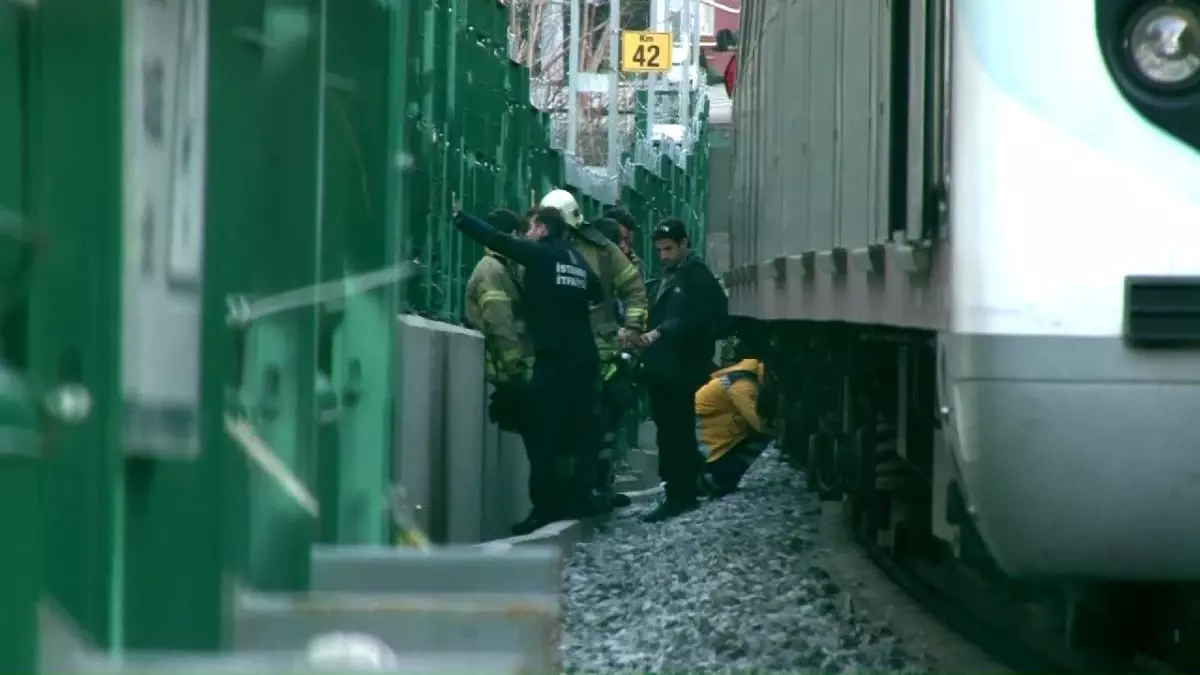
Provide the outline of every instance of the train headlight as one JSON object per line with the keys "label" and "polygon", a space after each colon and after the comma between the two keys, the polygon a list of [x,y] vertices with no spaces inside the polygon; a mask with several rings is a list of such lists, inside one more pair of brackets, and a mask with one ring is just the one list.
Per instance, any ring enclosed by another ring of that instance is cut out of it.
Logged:
{"label": "train headlight", "polygon": [[1162,2],[1135,16],[1128,33],[1126,44],[1133,67],[1138,76],[1156,88],[1171,90],[1186,89],[1200,82],[1200,21],[1195,10],[1189,5]]}

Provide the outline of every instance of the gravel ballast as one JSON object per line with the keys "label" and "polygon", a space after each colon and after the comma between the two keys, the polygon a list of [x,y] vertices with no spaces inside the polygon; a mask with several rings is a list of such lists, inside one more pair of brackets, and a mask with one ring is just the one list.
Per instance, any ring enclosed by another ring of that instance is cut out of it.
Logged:
{"label": "gravel ballast", "polygon": [[922,672],[923,661],[909,653],[886,629],[858,613],[820,565],[826,553],[818,540],[820,504],[806,489],[803,475],[782,463],[773,448],[746,475],[740,491],[667,523],[645,524],[638,519],[655,504],[634,505],[602,524],[591,539],[577,546],[566,570],[566,599],[562,657],[567,673],[628,673],[638,671],[689,673],[730,672]]}

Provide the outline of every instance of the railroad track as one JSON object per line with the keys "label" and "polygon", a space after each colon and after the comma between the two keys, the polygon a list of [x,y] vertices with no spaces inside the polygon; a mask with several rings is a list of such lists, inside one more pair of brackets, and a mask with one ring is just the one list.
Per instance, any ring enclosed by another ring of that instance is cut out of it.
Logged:
{"label": "railroad track", "polygon": [[[854,526],[845,503],[826,502],[834,524],[846,542],[851,542],[880,573],[945,628],[984,654],[998,665],[1016,672],[1065,672],[1095,675],[1107,673],[1168,673],[1174,671],[1163,663],[1139,654],[1127,659],[1117,659],[1067,646],[1060,622],[1046,608],[1019,601],[1014,594],[967,569],[955,560],[936,562],[915,554],[899,558]],[[979,673],[987,667],[967,666]]]}

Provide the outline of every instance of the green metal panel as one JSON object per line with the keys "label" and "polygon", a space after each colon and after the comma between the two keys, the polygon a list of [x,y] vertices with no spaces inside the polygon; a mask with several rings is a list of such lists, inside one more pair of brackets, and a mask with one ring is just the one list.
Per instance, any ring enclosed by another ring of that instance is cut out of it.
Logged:
{"label": "green metal panel", "polygon": [[[0,287],[0,439],[0,509],[7,515],[0,519],[0,535],[5,541],[5,572],[0,579],[0,669],[13,673],[32,673],[37,666],[37,605],[42,593],[42,566],[40,502],[41,459],[22,453],[37,452],[38,447],[28,447],[37,431],[36,401],[17,368],[25,368],[25,339],[18,333],[26,327],[22,315],[24,283],[9,276]],[[11,5],[0,5],[0,258],[8,270],[23,254],[30,224],[25,215],[29,200],[25,130],[31,122],[28,89],[29,14]]]}
{"label": "green metal panel", "polygon": [[92,416],[81,426],[56,433],[46,468],[41,523],[46,533],[43,570],[53,599],[100,645],[121,640],[121,575],[119,550],[122,533],[124,466],[121,447],[120,332],[122,233],[122,3],[118,0],[60,0],[42,3],[27,14],[31,111],[28,215],[43,231],[48,245],[37,264],[28,317],[29,345],[28,374],[35,392],[66,380],[83,381],[95,401]]}
{"label": "green metal panel", "polygon": [[42,560],[38,518],[30,516],[37,513],[39,483],[40,459],[5,455],[0,461],[0,505],[9,513],[20,516],[5,518],[0,528],[6,547],[5,578],[0,579],[0,605],[6,609],[0,613],[0,667],[10,673],[32,673],[36,667],[39,645],[37,631],[38,622],[37,611],[42,588],[41,570]]}
{"label": "green metal panel", "polygon": [[[39,511],[40,458],[20,454],[40,449],[30,446],[29,436],[37,433],[36,400],[24,381],[24,373],[14,369],[25,366],[25,339],[18,334],[26,327],[22,315],[24,284],[9,277],[0,288],[0,443],[5,447],[0,456],[0,508],[7,516],[0,520],[0,532],[6,547],[4,574],[0,584],[0,670],[8,672],[34,672],[39,646],[37,631],[37,609],[42,590],[42,559]],[[28,206],[25,139],[30,121],[27,95],[28,15],[12,5],[0,5],[0,257],[6,270],[21,257],[30,222],[23,216]]]}
{"label": "green metal panel", "polygon": [[[13,519],[0,520],[0,529],[17,549],[0,587],[3,606],[17,608],[0,619],[0,664],[27,673],[36,650],[32,608],[44,591],[100,646],[210,650],[227,645],[228,582],[245,581],[263,590],[305,588],[312,540],[380,543],[390,536],[386,501],[397,470],[390,465],[395,436],[394,314],[403,307],[455,322],[462,316],[464,282],[482,251],[455,233],[447,217],[452,193],[476,213],[502,205],[519,211],[564,180],[564,157],[550,145],[551,116],[531,106],[528,72],[509,60],[506,7],[492,0],[206,0],[208,73],[204,247],[200,341],[200,452],[171,458],[127,457],[122,381],[122,274],[126,256],[145,250],[144,233],[126,225],[123,142],[132,131],[124,96],[149,72],[126,58],[130,0],[43,0],[35,11],[0,2],[0,208],[37,227],[49,243],[34,267],[27,310],[15,291],[2,298],[0,357],[17,368],[33,393],[80,381],[92,395],[93,412],[81,425],[52,429],[49,457],[0,460],[0,488]],[[629,172],[619,198],[645,225],[670,214],[684,218],[698,246],[704,245],[705,153],[702,142],[682,170],[663,158]],[[579,202],[590,218],[606,206],[584,187]],[[397,283],[406,260],[420,262],[420,277],[408,284]],[[653,265],[646,226],[638,245]]]}
{"label": "green metal panel", "polygon": [[[227,322],[229,311],[227,297],[246,288],[246,273],[264,249],[249,245],[267,212],[262,186],[264,163],[259,130],[265,119],[263,76],[264,49],[253,38],[264,35],[264,0],[209,0],[209,49],[207,213],[203,328],[204,370],[203,375],[204,429],[205,448],[198,462],[209,463],[220,504],[201,501],[219,516],[218,542],[224,569],[210,569],[199,578],[208,580],[214,575],[230,580],[244,576],[249,568],[251,531],[249,486],[252,469],[238,447],[226,434],[225,420],[227,411],[240,408],[230,395],[236,382],[230,382],[242,369],[244,333],[232,332]],[[216,636],[201,630],[196,638],[226,646],[231,639],[222,624]],[[204,620],[225,620],[223,610],[206,612]],[[178,636],[177,642],[185,642],[190,636]],[[211,595],[219,602],[222,592]]]}
{"label": "green metal panel", "polygon": [[[395,157],[389,151],[389,134],[390,38],[393,29],[388,10],[375,0],[339,0],[327,3],[324,168],[325,199],[321,246],[325,280],[361,274],[397,263],[389,229],[387,183]],[[333,391],[342,406],[337,421],[337,449],[321,447],[322,452],[336,455],[336,498],[323,500],[323,522],[336,523],[336,542],[382,544],[388,539],[387,513],[381,498],[389,487],[393,401],[392,337],[397,295],[390,288],[350,293],[322,316],[322,335],[327,335]]]}
{"label": "green metal panel", "polygon": [[[191,461],[162,461],[145,457],[128,457],[124,464],[124,508],[118,525],[124,536],[113,556],[122,584],[122,639],[114,648],[216,649],[220,644],[224,549],[222,539],[223,503],[212,500],[222,487],[222,454],[213,447],[224,436],[220,428],[212,428],[213,413],[220,413],[224,387],[219,369],[201,370],[199,385],[202,415],[199,421],[202,450]],[[189,81],[181,59],[158,72],[157,86],[146,76],[159,58],[178,58],[181,36],[175,32],[187,7],[175,2],[158,7],[139,3],[125,3],[124,40],[141,45],[136,52],[143,60],[126,62],[124,88],[141,84],[143,99],[126,100],[124,133],[128,144],[149,133],[148,146],[188,143],[192,132],[180,124],[181,94],[202,95],[207,85],[200,77],[206,64],[198,60],[210,51],[204,19],[210,3],[195,3],[193,43],[197,50],[190,72],[196,81]],[[224,335],[205,329],[205,317],[224,310],[223,297],[207,293],[200,302],[199,353]],[[141,228],[125,229],[126,254],[157,255],[154,242]],[[137,217],[146,185],[126,184],[125,218]],[[190,166],[200,168],[206,152],[191,153]],[[204,125],[202,98],[194,102],[200,115],[195,124]],[[137,175],[138,165],[126,165],[126,181]],[[166,29],[174,39],[161,44],[155,40]],[[221,7],[217,5],[209,18],[221,21]],[[158,219],[174,218],[174,213],[158,213]],[[216,39],[213,46],[218,50],[228,44]],[[179,607],[192,607],[195,611],[181,612]]]}

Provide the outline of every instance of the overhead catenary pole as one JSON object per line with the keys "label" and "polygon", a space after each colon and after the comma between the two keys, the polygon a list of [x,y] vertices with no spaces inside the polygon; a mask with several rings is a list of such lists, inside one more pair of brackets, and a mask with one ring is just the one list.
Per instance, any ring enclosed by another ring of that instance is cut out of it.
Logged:
{"label": "overhead catenary pole", "polygon": [[619,90],[621,18],[621,0],[610,0],[610,60],[608,115],[608,139],[607,164],[609,172],[614,176],[618,174],[620,161],[619,124]]}
{"label": "overhead catenary pole", "polygon": [[[645,138],[648,144],[652,144],[654,136],[657,90],[659,79],[659,73],[648,73],[646,83],[648,92],[646,99],[646,125]],[[661,31],[662,22],[661,18],[664,8],[663,4],[664,0],[651,0],[650,11],[650,31]]]}
{"label": "overhead catenary pole", "polygon": [[570,9],[570,34],[568,46],[568,106],[567,153],[572,159],[576,158],[578,147],[578,129],[579,69],[581,30],[581,13],[580,0],[571,0]]}
{"label": "overhead catenary pole", "polygon": [[[698,80],[700,73],[700,43],[701,31],[699,10],[700,6],[699,0],[695,0],[691,5],[692,18],[691,27],[691,39],[690,66],[688,72],[689,80],[688,92],[689,98],[692,90],[691,83],[692,72],[697,73]],[[692,128],[688,121],[684,121],[687,137],[685,144],[685,151],[690,152],[693,143]],[[697,86],[702,86],[699,82]]]}
{"label": "overhead catenary pole", "polygon": [[700,43],[701,39],[700,4],[699,0],[693,0],[691,3],[691,40],[690,44],[691,48],[689,74],[689,92],[692,90],[691,81],[693,74],[699,79],[700,67]]}
{"label": "overhead catenary pole", "polygon": [[691,10],[692,2],[688,0],[681,0],[680,5],[681,18],[679,39],[684,50],[684,56],[681,60],[680,67],[679,94],[679,117],[678,124],[683,126],[686,134],[689,114],[689,107],[691,55],[691,34],[692,14]]}

